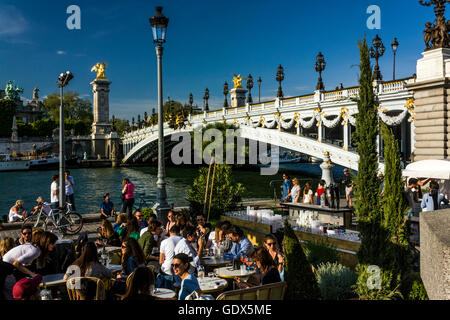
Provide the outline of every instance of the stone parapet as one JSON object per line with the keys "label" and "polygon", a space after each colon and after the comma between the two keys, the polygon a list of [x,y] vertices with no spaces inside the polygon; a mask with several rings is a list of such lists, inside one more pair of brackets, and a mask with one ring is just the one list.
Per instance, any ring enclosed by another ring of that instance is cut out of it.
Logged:
{"label": "stone parapet", "polygon": [[430,212],[422,212],[420,216],[420,272],[425,288],[430,299],[435,300],[450,300],[450,213],[450,209]]}

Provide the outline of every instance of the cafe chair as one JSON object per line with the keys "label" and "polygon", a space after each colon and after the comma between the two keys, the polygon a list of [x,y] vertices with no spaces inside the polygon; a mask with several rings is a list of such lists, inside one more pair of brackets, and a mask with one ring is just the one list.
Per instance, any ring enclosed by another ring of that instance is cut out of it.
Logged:
{"label": "cafe chair", "polygon": [[75,277],[69,278],[66,282],[66,287],[68,292],[69,300],[105,300],[105,287],[104,283],[101,279],[93,277]]}
{"label": "cafe chair", "polygon": [[287,285],[285,281],[276,283],[259,286],[249,288],[230,291],[224,292],[219,295],[215,300],[283,300]]}

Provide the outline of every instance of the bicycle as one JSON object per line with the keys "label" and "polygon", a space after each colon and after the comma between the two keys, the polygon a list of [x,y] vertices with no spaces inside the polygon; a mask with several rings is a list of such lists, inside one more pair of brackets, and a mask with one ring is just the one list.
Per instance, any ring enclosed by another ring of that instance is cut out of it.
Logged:
{"label": "bicycle", "polygon": [[51,231],[57,230],[64,235],[72,235],[76,234],[82,230],[83,225],[83,221],[82,216],[78,213],[71,210],[72,206],[70,203],[66,203],[66,210],[62,214],[60,209],[51,209],[47,215],[43,210],[44,206],[41,206],[41,208],[37,214],[27,217],[22,224],[22,228],[26,226],[34,229],[39,228],[43,229],[45,232],[49,227]]}
{"label": "bicycle", "polygon": [[133,206],[133,210],[140,210],[144,208],[152,208],[155,206],[156,202],[153,200],[149,199],[145,199],[145,192],[143,193],[139,193],[138,196],[139,196],[137,200],[139,200],[139,205],[135,204],[138,202],[136,200],[135,203]]}

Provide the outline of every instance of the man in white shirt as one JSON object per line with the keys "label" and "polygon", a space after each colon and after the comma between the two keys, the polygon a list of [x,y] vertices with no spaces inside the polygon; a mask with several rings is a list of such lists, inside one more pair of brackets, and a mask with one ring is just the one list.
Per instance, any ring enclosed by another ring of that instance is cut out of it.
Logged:
{"label": "man in white shirt", "polygon": [[169,232],[170,237],[162,241],[160,247],[160,253],[159,262],[161,266],[161,270],[164,274],[169,275],[173,275],[172,264],[174,253],[175,248],[178,243],[182,238],[182,237],[178,235],[180,230],[179,226],[173,225]]}
{"label": "man in white shirt", "polygon": [[72,176],[71,177],[70,172],[71,171],[67,170],[65,172],[65,192],[67,199],[67,200],[71,205],[72,203],[72,210],[75,211],[74,192],[73,188],[74,184],[74,180]]}
{"label": "man in white shirt", "polygon": [[[183,231],[183,237],[177,244],[174,251],[174,254],[184,253],[193,258],[191,265],[188,272],[192,274],[198,266],[203,264],[202,257],[203,253],[203,249],[205,245],[205,240],[197,236],[196,227],[186,226]],[[194,242],[198,242],[198,252],[192,247],[192,243],[196,243]]]}
{"label": "man in white shirt", "polygon": [[53,209],[57,209],[59,206],[59,194],[58,183],[59,179],[58,175],[53,175],[52,177],[51,192],[50,196],[51,202],[51,206]]}

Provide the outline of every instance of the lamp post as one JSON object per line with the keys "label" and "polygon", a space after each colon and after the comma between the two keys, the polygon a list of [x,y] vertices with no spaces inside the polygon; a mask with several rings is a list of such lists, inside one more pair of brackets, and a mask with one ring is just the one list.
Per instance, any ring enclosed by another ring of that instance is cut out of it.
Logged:
{"label": "lamp post", "polygon": [[396,37],[395,36],[394,40],[391,45],[393,52],[394,59],[393,62],[393,80],[395,80],[395,65],[396,57],[396,53],[398,49],[399,44]]}
{"label": "lamp post", "polygon": [[204,102],[204,111],[209,111],[208,100],[210,96],[209,95],[209,90],[207,87],[205,90],[204,98],[203,96]]}
{"label": "lamp post", "polygon": [[252,104],[250,103],[254,103],[253,102],[251,94],[251,90],[253,87],[253,79],[250,73],[247,79],[247,83],[246,86],[249,91],[247,101],[247,103]]}
{"label": "lamp post", "polygon": [[320,51],[316,58],[315,70],[319,73],[319,77],[318,82],[316,86],[316,90],[324,91],[325,89],[322,79],[321,74],[325,69],[326,65],[326,63],[323,55]]}
{"label": "lamp post", "polygon": [[223,93],[225,97],[224,104],[224,106],[222,107],[226,108],[228,107],[227,96],[229,92],[228,83],[226,82],[225,81],[224,86]]}
{"label": "lamp post", "polygon": [[193,95],[191,92],[189,96],[190,113],[191,115],[193,112],[193,104],[194,98],[193,100]]}
{"label": "lamp post", "polygon": [[259,97],[258,101],[260,104],[260,90],[262,81],[260,76],[259,78],[258,76],[257,84],[258,82],[258,99]]}
{"label": "lamp post", "polygon": [[64,174],[65,168],[65,154],[64,149],[65,151],[64,126],[64,116],[63,93],[63,88],[68,85],[69,81],[74,77],[70,71],[66,71],[66,73],[61,73],[58,77],[57,85],[60,89],[60,119],[59,142],[59,207],[64,209],[65,205],[65,178]]}
{"label": "lamp post", "polygon": [[150,24],[152,28],[154,42],[156,45],[157,64],[158,92],[158,161],[157,188],[157,200],[158,204],[156,209],[158,213],[158,218],[161,218],[161,213],[164,212],[170,208],[167,200],[165,175],[164,152],[164,142],[163,123],[164,119],[163,114],[163,102],[162,73],[162,60],[163,48],[162,44],[165,43],[166,33],[169,20],[162,13],[162,6],[157,6],[155,15],[149,19]]}
{"label": "lamp post", "polygon": [[382,76],[379,67],[378,61],[381,56],[383,56],[384,52],[385,52],[385,48],[381,40],[377,34],[373,41],[372,40],[373,47],[371,47],[369,52],[371,57],[376,59],[376,64],[374,68],[374,72],[373,76],[374,80],[382,80]]}
{"label": "lamp post", "polygon": [[280,63],[278,69],[277,67],[276,80],[279,84],[278,90],[277,92],[277,96],[278,98],[282,98],[284,96],[282,90],[281,83],[284,79],[284,72],[283,68]]}

